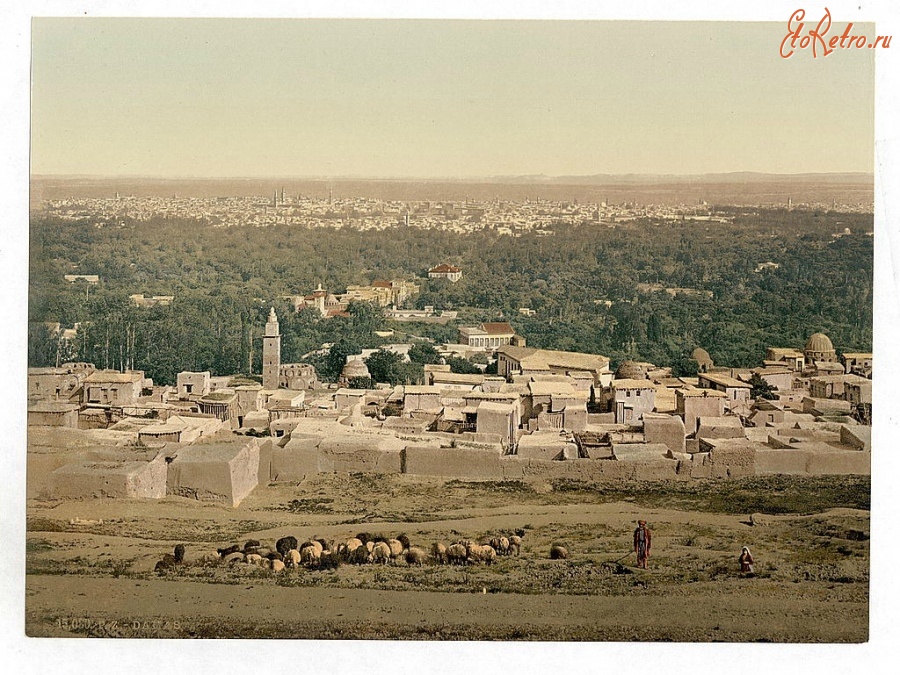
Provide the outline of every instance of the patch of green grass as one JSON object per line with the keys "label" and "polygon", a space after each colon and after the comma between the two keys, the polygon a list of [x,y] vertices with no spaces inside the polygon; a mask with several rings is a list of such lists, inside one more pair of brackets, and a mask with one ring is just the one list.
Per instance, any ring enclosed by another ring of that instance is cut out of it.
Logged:
{"label": "patch of green grass", "polygon": [[474,481],[450,480],[445,483],[444,487],[452,489],[467,489],[476,491],[496,493],[534,493],[534,487],[522,481]]}
{"label": "patch of green grass", "polygon": [[64,521],[42,518],[27,518],[26,523],[26,530],[29,532],[63,532],[68,531],[68,526]]}
{"label": "patch of green grass", "polygon": [[53,550],[54,546],[48,541],[44,539],[28,539],[26,542],[26,554],[40,553],[46,551]]}
{"label": "patch of green grass", "polygon": [[869,510],[871,505],[871,489],[869,476],[823,476],[807,477],[781,475],[724,480],[686,481],[624,482],[613,485],[572,479],[557,479],[551,482],[554,492],[590,496],[598,502],[632,501],[639,505],[651,508],[673,508],[718,513],[811,514],[834,508],[848,508]]}
{"label": "patch of green grass", "polygon": [[321,498],[295,499],[291,500],[285,508],[292,513],[321,514],[330,514],[334,512],[333,506],[334,498]]}

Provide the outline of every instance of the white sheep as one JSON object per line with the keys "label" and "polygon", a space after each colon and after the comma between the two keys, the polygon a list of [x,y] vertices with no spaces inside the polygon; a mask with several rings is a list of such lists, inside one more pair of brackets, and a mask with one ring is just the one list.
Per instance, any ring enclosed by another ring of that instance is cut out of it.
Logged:
{"label": "white sheep", "polygon": [[447,559],[450,564],[465,564],[467,557],[467,551],[466,546],[460,543],[454,543],[447,547]]}
{"label": "white sheep", "polygon": [[508,538],[504,536],[501,536],[490,539],[489,545],[494,548],[498,555],[509,555],[510,543]]}
{"label": "white sheep", "polygon": [[413,546],[406,550],[405,559],[408,565],[422,565],[427,561],[428,555],[424,549],[416,546]]}
{"label": "white sheep", "polygon": [[386,542],[381,541],[375,544],[371,555],[373,563],[374,562],[385,564],[391,559],[391,550]]}
{"label": "white sheep", "polygon": [[249,553],[244,555],[244,562],[254,565],[259,566],[263,566],[263,561],[267,560],[260,555],[256,553]]}
{"label": "white sheep", "polygon": [[490,545],[479,545],[470,541],[466,543],[466,558],[469,563],[484,562],[490,565],[496,558],[496,552]]}
{"label": "white sheep", "polygon": [[290,549],[287,554],[286,559],[286,566],[292,568],[296,568],[299,566],[301,558],[298,550],[294,549]]}
{"label": "white sheep", "polygon": [[303,548],[312,547],[315,551],[316,557],[321,557],[322,553],[325,548],[321,541],[317,540],[312,540],[305,542],[300,546],[301,552]]}
{"label": "white sheep", "polygon": [[431,554],[438,564],[447,564],[448,560],[447,552],[448,550],[447,546],[441,542],[436,542],[432,545]]}
{"label": "white sheep", "polygon": [[321,556],[321,548],[318,549],[313,546],[304,546],[299,550],[300,562],[303,564],[309,566],[318,566]]}
{"label": "white sheep", "polygon": [[390,550],[390,555],[392,559],[396,559],[403,553],[404,547],[403,543],[397,539],[390,539],[386,542]]}

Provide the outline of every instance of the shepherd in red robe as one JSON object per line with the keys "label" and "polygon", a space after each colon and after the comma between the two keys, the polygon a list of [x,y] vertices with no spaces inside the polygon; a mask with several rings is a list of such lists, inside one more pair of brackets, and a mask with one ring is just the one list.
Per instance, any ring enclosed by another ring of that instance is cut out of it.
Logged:
{"label": "shepherd in red robe", "polygon": [[634,532],[634,550],[637,556],[637,567],[647,569],[647,563],[650,555],[651,543],[651,532],[646,526],[646,521],[640,520]]}

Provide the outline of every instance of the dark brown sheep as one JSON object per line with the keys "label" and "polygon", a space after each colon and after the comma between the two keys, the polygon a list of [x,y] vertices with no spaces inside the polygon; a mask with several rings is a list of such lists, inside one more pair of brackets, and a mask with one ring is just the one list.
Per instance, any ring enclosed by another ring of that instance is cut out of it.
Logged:
{"label": "dark brown sheep", "polygon": [[553,544],[550,549],[550,558],[553,560],[563,560],[568,558],[569,553],[566,547],[560,544]]}
{"label": "dark brown sheep", "polygon": [[218,553],[221,558],[224,558],[230,554],[237,552],[241,552],[241,547],[236,544],[228,547],[216,549]]}
{"label": "dark brown sheep", "polygon": [[283,556],[285,556],[289,550],[298,548],[298,540],[292,536],[287,536],[280,539],[276,542],[276,550]]}

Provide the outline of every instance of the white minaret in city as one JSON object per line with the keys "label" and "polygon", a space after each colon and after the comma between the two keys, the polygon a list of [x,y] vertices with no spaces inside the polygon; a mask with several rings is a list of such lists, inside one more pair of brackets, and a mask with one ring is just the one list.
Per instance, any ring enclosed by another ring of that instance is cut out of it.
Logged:
{"label": "white minaret in city", "polygon": [[272,306],[265,328],[265,333],[263,337],[263,347],[262,384],[265,389],[277,389],[279,385],[280,373],[280,351],[281,339],[278,320],[274,308]]}

